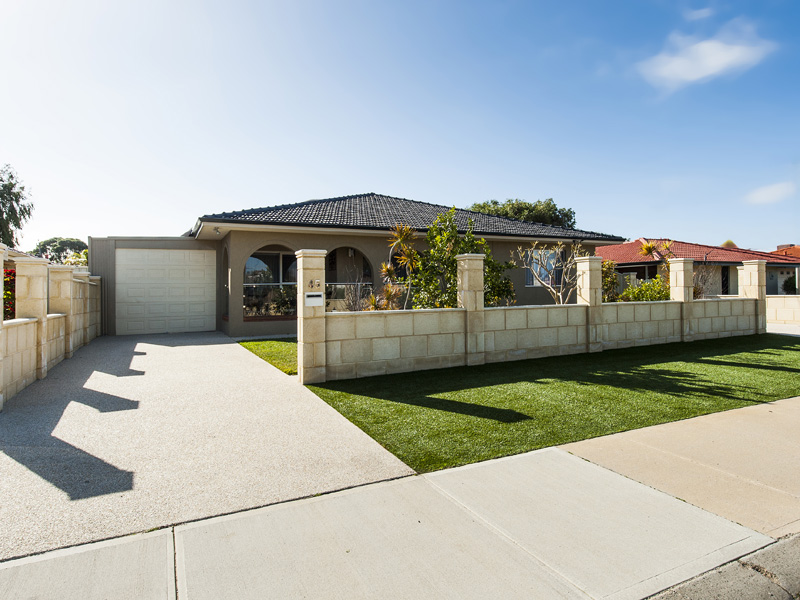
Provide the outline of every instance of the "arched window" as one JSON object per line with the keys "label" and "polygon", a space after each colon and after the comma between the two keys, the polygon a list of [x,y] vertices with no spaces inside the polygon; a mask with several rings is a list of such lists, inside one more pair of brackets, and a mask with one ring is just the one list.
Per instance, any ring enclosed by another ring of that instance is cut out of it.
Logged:
{"label": "arched window", "polygon": [[297,265],[295,255],[291,250],[278,246],[265,246],[252,254],[246,261],[244,272],[243,306],[245,319],[252,318],[283,317],[296,316],[297,278]]}

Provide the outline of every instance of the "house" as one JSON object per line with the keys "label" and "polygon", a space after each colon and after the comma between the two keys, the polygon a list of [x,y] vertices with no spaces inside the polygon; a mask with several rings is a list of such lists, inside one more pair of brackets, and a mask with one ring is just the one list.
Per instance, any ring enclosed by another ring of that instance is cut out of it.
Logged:
{"label": "house", "polygon": [[[745,249],[705,245],[672,240],[669,249],[675,258],[692,258],[695,262],[695,273],[702,266],[706,276],[704,291],[706,295],[734,295],[738,293],[738,267],[746,260],[767,260],[767,295],[778,295],[783,293],[782,288],[783,281],[794,274],[800,266],[800,257],[785,256]],[[660,248],[669,240],[662,238],[640,238],[635,241],[610,245],[601,245],[596,248],[596,254],[617,263],[617,271],[623,274],[635,274],[637,279],[650,279],[658,274],[658,266],[664,262],[663,256],[642,256],[641,251],[643,243],[655,243]]]}
{"label": "house", "polygon": [[800,259],[800,245],[790,244],[784,244],[778,246],[776,250],[772,251],[771,254],[775,254],[783,256],[787,256],[796,258]]}
{"label": "house", "polygon": [[[322,249],[327,251],[325,280],[329,310],[355,286],[366,287],[379,281],[380,264],[389,260],[388,233],[395,224],[411,225],[422,237],[437,215],[449,211],[449,207],[371,193],[207,215],[198,218],[192,229],[180,237],[166,238],[105,237],[89,239],[89,259],[92,272],[103,277],[103,333],[114,334],[218,330],[235,337],[276,335],[295,332],[296,271],[295,252],[301,249]],[[548,243],[580,241],[588,249],[624,239],[612,235],[527,222],[457,209],[455,217],[460,231],[465,231],[471,219],[477,236],[487,239],[495,258],[506,262],[517,248],[533,241]],[[518,269],[510,271],[519,304],[551,304],[549,294]]]}

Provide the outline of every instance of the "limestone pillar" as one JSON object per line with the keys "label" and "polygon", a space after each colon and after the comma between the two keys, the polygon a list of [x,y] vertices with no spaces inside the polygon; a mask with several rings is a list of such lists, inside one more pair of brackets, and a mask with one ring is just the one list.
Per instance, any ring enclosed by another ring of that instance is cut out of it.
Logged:
{"label": "limestone pillar", "polygon": [[457,276],[458,306],[466,310],[465,344],[467,365],[479,365],[485,363],[484,333],[485,329],[484,304],[484,263],[485,255],[481,253],[461,254],[456,256],[457,264]]}
{"label": "limestone pillar", "polygon": [[[0,411],[2,411],[4,404],[5,391],[4,386],[3,357],[4,358],[2,346],[0,346]],[[8,257],[7,246],[3,244],[0,244],[0,263],[4,264]],[[3,298],[4,286],[4,277],[0,282],[0,298]],[[2,327],[3,315],[0,315],[0,339],[2,339]]]}
{"label": "limestone pillar", "polygon": [[88,342],[99,336],[100,320],[101,292],[101,276],[89,276],[89,299],[88,303],[89,307],[89,324],[90,334]]}
{"label": "limestone pillar", "polygon": [[48,296],[48,261],[42,258],[26,257],[14,258],[16,266],[16,318],[36,318],[35,358],[37,379],[43,379],[47,376],[48,354],[47,330]]}
{"label": "limestone pillar", "polygon": [[743,261],[743,268],[740,274],[739,291],[739,295],[746,298],[750,298],[756,300],[755,317],[755,333],[761,334],[766,332],[766,261],[762,260],[752,260],[750,261]]}
{"label": "limestone pillar", "polygon": [[583,305],[587,307],[586,344],[588,352],[598,352],[602,350],[602,272],[602,257],[596,256],[583,256],[576,258],[577,278],[576,287],[577,305]]}
{"label": "limestone pillar", "polygon": [[681,302],[681,341],[693,341],[693,332],[691,327],[692,319],[692,304],[694,293],[694,261],[690,258],[674,258],[669,260],[670,282],[670,292],[671,300]]}
{"label": "limestone pillar", "polygon": [[88,326],[89,322],[88,313],[89,279],[89,272],[80,267],[80,270],[74,270],[73,277],[75,283],[74,288],[78,293],[72,295],[75,300],[74,308],[74,318],[76,319],[79,330],[77,347],[81,347],[89,342],[88,333]]}
{"label": "limestone pillar", "polygon": [[301,384],[326,382],[326,340],[325,317],[325,259],[327,252],[323,250],[312,250],[304,249],[296,252],[297,262],[297,295],[298,353],[298,376]]}
{"label": "limestone pillar", "polygon": [[58,313],[66,315],[64,320],[65,336],[65,358],[71,358],[73,354],[73,338],[72,334],[73,326],[73,308],[72,304],[73,288],[73,275],[74,267],[65,265],[51,265],[49,270],[50,274],[50,281],[49,300],[50,304],[49,313]]}

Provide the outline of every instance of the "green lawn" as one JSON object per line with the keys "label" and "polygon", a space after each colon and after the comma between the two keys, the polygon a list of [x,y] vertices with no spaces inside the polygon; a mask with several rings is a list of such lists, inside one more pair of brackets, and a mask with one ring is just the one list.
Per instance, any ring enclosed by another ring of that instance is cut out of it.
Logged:
{"label": "green lawn", "polygon": [[296,338],[284,338],[277,339],[250,341],[239,342],[242,346],[279,369],[289,375],[297,375],[297,342]]}
{"label": "green lawn", "polygon": [[600,353],[428,371],[326,383],[309,388],[415,470],[425,472],[690,417],[800,395],[800,339],[770,334],[627,349]]}

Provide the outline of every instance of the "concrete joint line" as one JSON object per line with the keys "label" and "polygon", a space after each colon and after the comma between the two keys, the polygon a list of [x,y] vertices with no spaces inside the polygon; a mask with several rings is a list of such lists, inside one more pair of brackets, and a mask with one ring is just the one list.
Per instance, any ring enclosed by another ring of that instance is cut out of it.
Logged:
{"label": "concrete joint line", "polygon": [[175,600],[178,600],[179,594],[178,577],[177,554],[177,546],[176,541],[175,526],[172,526],[171,528],[173,547],[173,573],[175,585]]}
{"label": "concrete joint line", "polygon": [[741,565],[754,571],[787,593],[788,596],[793,597],[792,593],[781,585],[776,574],[761,566],[747,561],[748,560],[739,559],[738,561]]}
{"label": "concrete joint line", "polygon": [[469,515],[476,521],[500,537],[506,540],[529,556],[533,561],[552,573],[557,577],[566,582],[571,586],[585,595],[587,599],[592,598],[591,594],[553,566],[523,546],[507,533],[490,522],[480,515],[475,512],[425,476],[420,476],[436,491]]}
{"label": "concrete joint line", "polygon": [[689,463],[715,471],[733,478],[756,486],[765,489],[796,499],[800,499],[800,496],[791,493],[768,485],[761,482],[744,477],[709,464],[692,459],[668,450],[663,449],[637,440],[632,440],[634,443],[661,453],[669,455]]}

